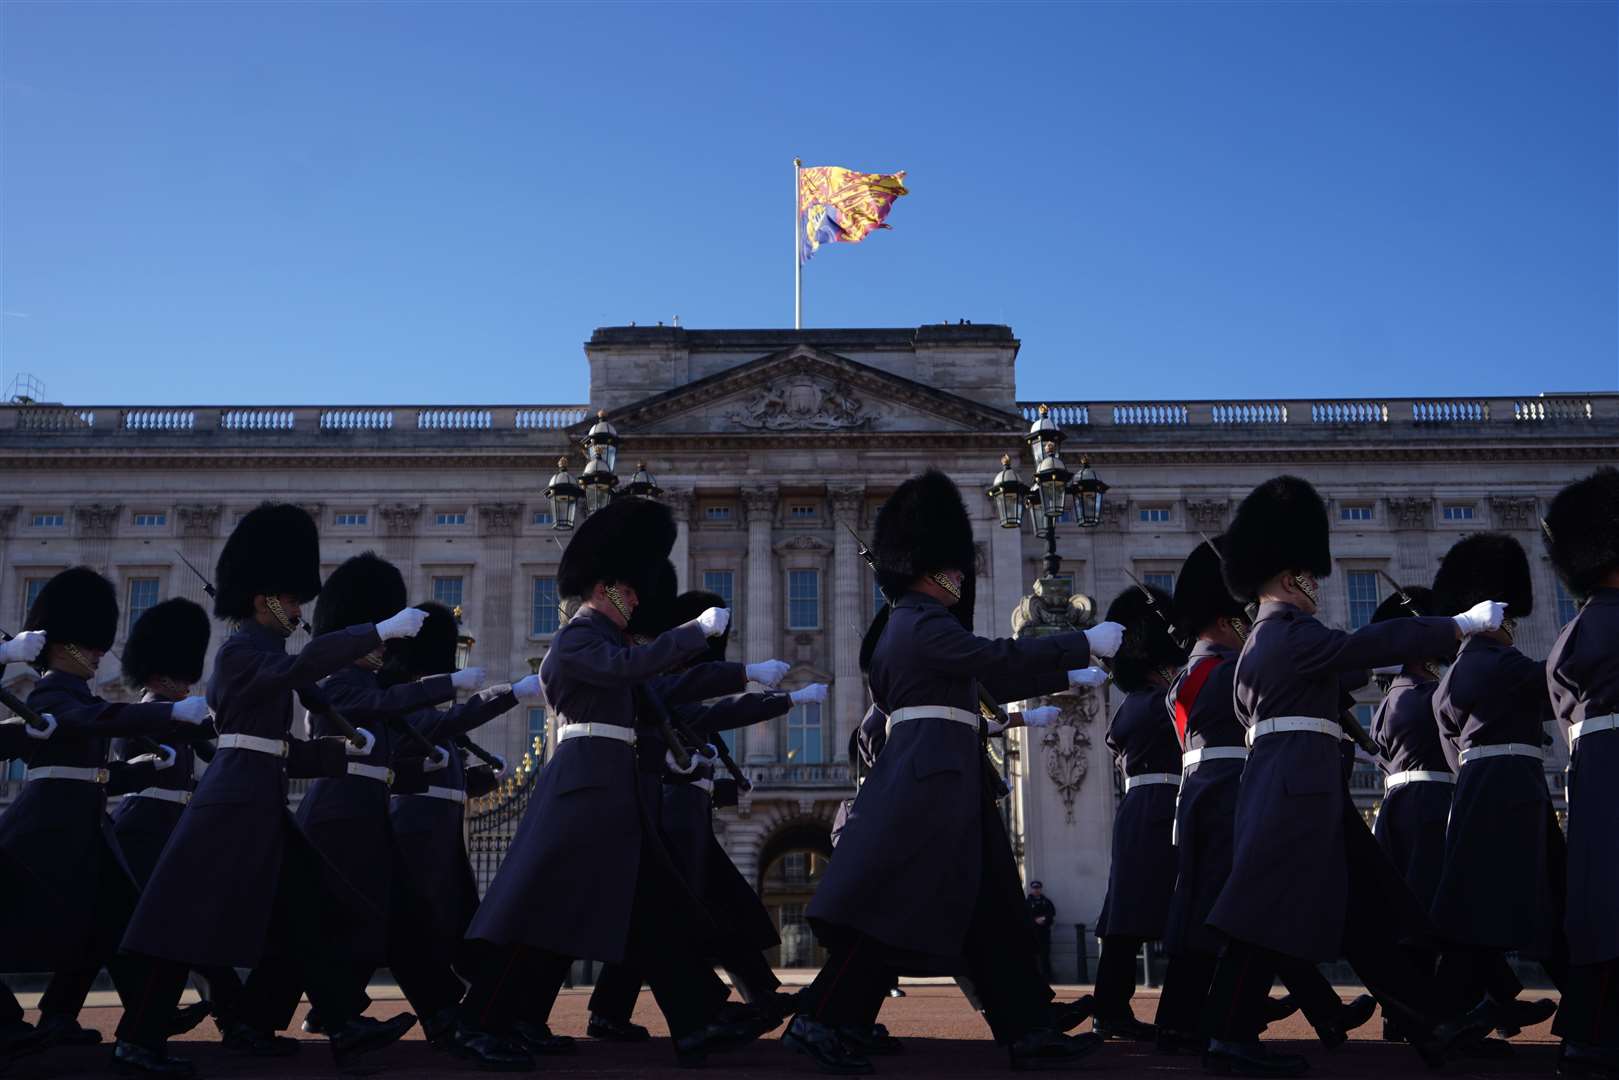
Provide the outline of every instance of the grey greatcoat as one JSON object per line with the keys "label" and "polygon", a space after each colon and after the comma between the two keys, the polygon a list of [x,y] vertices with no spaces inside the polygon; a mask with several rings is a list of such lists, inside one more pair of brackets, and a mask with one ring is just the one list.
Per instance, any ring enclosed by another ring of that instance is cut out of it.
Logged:
{"label": "grey greatcoat", "polygon": [[[1117,936],[1157,940],[1163,938],[1176,879],[1177,864],[1172,838],[1177,787],[1168,783],[1138,786],[1125,794],[1115,816],[1107,894],[1095,928],[1098,936]],[[1157,687],[1127,694],[1112,718],[1106,739],[1124,778],[1155,773],[1180,775],[1180,750],[1173,725],[1165,706],[1165,689]]]}
{"label": "grey greatcoat", "polygon": [[[1581,965],[1601,964],[1619,957],[1619,860],[1615,856],[1619,835],[1619,729],[1586,735],[1574,743],[1569,774],[1567,938],[1571,963]],[[1552,705],[1557,718],[1564,726],[1619,713],[1619,588],[1596,588],[1575,618],[1564,627],[1546,664]]]}
{"label": "grey greatcoat", "polygon": [[[1221,936],[1204,925],[1230,871],[1238,786],[1245,763],[1239,758],[1200,760],[1182,773],[1175,820],[1177,875],[1164,937],[1165,948],[1172,954],[1186,952],[1217,955],[1223,943]],[[1166,707],[1173,718],[1177,702],[1186,713],[1186,751],[1217,747],[1243,747],[1245,730],[1234,713],[1233,688],[1237,651],[1200,638],[1166,696]],[[1210,664],[1195,691],[1189,678]]]}
{"label": "grey greatcoat", "polygon": [[[978,727],[939,717],[923,717],[891,725],[881,752],[848,813],[833,857],[806,913],[818,936],[828,941],[855,930],[886,946],[902,968],[950,973],[965,970],[962,950],[979,890],[986,802]],[[1074,632],[1030,640],[986,639],[974,636],[938,601],[914,591],[899,599],[873,653],[869,681],[877,708],[890,715],[902,707],[945,706],[977,716],[980,682],[997,701],[1022,700],[1066,685],[1065,671],[1089,664],[1090,653],[1084,633]]]}
{"label": "grey greatcoat", "polygon": [[[1455,788],[1450,782],[1424,780],[1401,784],[1385,794],[1376,818],[1374,835],[1425,910],[1431,908],[1444,860],[1445,832]],[[1395,677],[1374,715],[1371,736],[1378,745],[1381,767],[1390,775],[1415,771],[1452,775],[1433,712],[1433,698],[1439,684],[1431,678],[1420,682],[1405,674]]]}
{"label": "grey greatcoat", "polygon": [[[308,686],[380,646],[375,627],[368,623],[312,638],[296,655],[288,655],[283,635],[251,621],[242,623],[218,648],[207,694],[220,735],[241,734],[288,742],[287,758],[244,749],[219,749],[166,845],[125,934],[123,950],[197,966],[257,967],[265,947],[284,854],[289,844],[308,845],[287,807],[288,777],[332,776],[344,772],[346,743],[339,739],[300,740],[291,738],[294,690]],[[322,869],[342,908],[333,917],[355,923],[380,917],[329,863]]]}
{"label": "grey greatcoat", "polygon": [[[1241,781],[1236,812],[1232,871],[1208,919],[1212,926],[1231,937],[1301,959],[1327,961],[1340,954],[1349,880],[1344,814],[1348,792],[1343,779],[1339,737],[1309,731],[1268,735],[1255,741]],[[1261,605],[1252,631],[1240,655],[1235,676],[1235,712],[1246,729],[1267,718],[1296,717],[1335,720],[1341,714],[1341,674],[1443,653],[1455,641],[1455,623],[1449,618],[1403,618],[1372,624],[1352,633],[1330,629],[1294,605],[1270,601]]]}
{"label": "grey greatcoat", "polygon": [[[559,954],[612,962],[624,961],[638,871],[643,852],[667,860],[656,829],[655,802],[649,802],[634,746],[610,737],[583,737],[563,740],[537,778],[527,809],[503,863],[468,928],[467,938],[502,945],[526,945]],[[645,645],[632,646],[608,617],[586,606],[555,635],[539,672],[546,698],[562,724],[597,723],[629,728],[638,722],[633,691],[665,671],[691,661],[707,648],[707,639],[697,621],[682,624]],[[688,895],[667,898],[685,910],[698,937],[713,933],[698,903]]]}
{"label": "grey greatcoat", "polygon": [[[0,927],[0,971],[15,972],[67,970],[101,965],[93,940],[97,894],[116,891],[128,894],[131,902],[136,888],[106,812],[108,789],[105,785],[68,779],[39,779],[26,782],[17,798],[0,816],[0,852],[27,872],[19,881],[6,881],[6,909],[15,916]],[[27,740],[23,748],[30,768],[53,766],[106,768],[113,735],[160,735],[172,728],[171,703],[114,704],[95,696],[83,678],[53,670],[42,677],[27,699],[34,712],[54,714],[59,728],[49,740]]]}
{"label": "grey greatcoat", "polygon": [[[1502,756],[1470,761],[1460,766],[1446,837],[1444,865],[1432,906],[1433,919],[1448,941],[1490,949],[1516,949],[1544,956],[1561,947],[1561,882],[1554,882],[1549,845],[1549,830],[1556,827],[1543,762],[1528,756]],[[1523,655],[1516,648],[1477,634],[1465,641],[1433,697],[1438,724],[1455,738],[1463,753],[1475,747],[1513,743],[1542,747],[1545,722],[1552,718],[1544,665]]]}

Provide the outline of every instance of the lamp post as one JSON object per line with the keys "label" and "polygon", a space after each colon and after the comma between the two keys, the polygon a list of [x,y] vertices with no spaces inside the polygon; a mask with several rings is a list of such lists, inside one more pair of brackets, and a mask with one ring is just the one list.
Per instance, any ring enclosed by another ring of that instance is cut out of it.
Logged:
{"label": "lamp post", "polygon": [[470,651],[475,642],[475,638],[460,629],[463,616],[463,608],[458,604],[452,611],[458,630],[456,641],[455,662],[457,669],[463,669],[470,665]]}
{"label": "lamp post", "polygon": [[595,422],[582,440],[586,462],[577,479],[568,471],[566,457],[558,459],[558,471],[553,475],[545,493],[552,505],[552,528],[556,531],[570,531],[580,519],[608,506],[615,498],[626,495],[656,500],[663,492],[644,462],[639,462],[629,480],[621,486],[615,468],[621,439],[615,427],[606,419],[605,412],[599,411]]}

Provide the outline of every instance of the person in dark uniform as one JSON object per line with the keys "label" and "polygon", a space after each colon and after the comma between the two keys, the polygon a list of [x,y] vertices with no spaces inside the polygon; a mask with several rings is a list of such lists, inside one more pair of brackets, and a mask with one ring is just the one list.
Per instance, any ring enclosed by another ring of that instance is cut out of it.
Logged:
{"label": "person in dark uniform", "polygon": [[814,1006],[796,1016],[783,1039],[789,1048],[810,1055],[824,1072],[864,1073],[872,1064],[841,1041],[838,1027],[871,1023],[897,972],[970,974],[998,1040],[1008,1043],[1014,1068],[1069,1062],[1095,1048],[1100,1039],[1067,1037],[1050,1025],[1048,987],[1020,973],[1033,965],[1032,938],[1022,914],[1017,874],[1001,875],[1004,853],[994,847],[995,792],[986,780],[980,741],[979,685],[995,700],[1017,702],[1065,685],[1068,672],[1116,651],[1123,629],[1114,624],[1024,641],[978,639],[951,610],[970,593],[976,558],[970,520],[953,481],[933,469],[902,484],[877,515],[874,547],[881,588],[898,601],[883,610],[870,662],[870,687],[876,707],[886,715],[886,742],[844,822],[836,852],[807,911],[812,928],[831,954],[808,993]]}
{"label": "person in dark uniform", "polygon": [[[30,750],[24,790],[0,817],[0,849],[25,872],[10,903],[19,914],[0,927],[0,971],[52,971],[57,975],[43,1000],[38,1029],[43,1042],[99,1043],[99,1034],[83,1030],[75,1020],[84,987],[105,964],[126,1008],[140,1004],[148,967],[116,952],[139,892],[105,809],[113,775],[108,767],[111,739],[118,736],[171,737],[176,728],[198,729],[209,717],[203,698],[131,704],[107,702],[91,692],[89,684],[117,634],[117,594],[111,583],[88,567],[74,567],[53,577],[40,592],[26,619],[25,630],[43,630],[47,644],[35,664],[46,671],[27,699],[34,712],[52,714],[60,726],[54,737]],[[190,1072],[189,1064],[158,1052],[148,1053],[120,1044],[114,1050],[118,1066],[177,1074]],[[181,1022],[172,1004],[152,1014],[151,1024],[168,1034],[201,1018],[195,1011]],[[125,775],[142,784],[155,776],[155,762]]]}
{"label": "person in dark uniform", "polygon": [[1093,1029],[1104,1038],[1150,1040],[1157,1034],[1153,1026],[1135,1018],[1130,1003],[1136,989],[1137,955],[1146,942],[1163,939],[1176,878],[1176,863],[1172,835],[1180,773],[1180,748],[1165,703],[1166,690],[1188,655],[1166,620],[1173,601],[1164,590],[1132,585],[1110,604],[1105,618],[1125,627],[1123,644],[1112,662],[1113,681],[1125,695],[1112,717],[1105,739],[1123,778],[1124,796],[1115,815],[1107,893],[1095,928],[1100,948],[1096,974]]}
{"label": "person in dark uniform", "polygon": [[1446,831],[1442,869],[1434,893],[1431,912],[1445,939],[1437,973],[1445,999],[1454,1007],[1484,1001],[1498,1009],[1513,1028],[1548,1018],[1543,1006],[1512,1001],[1517,985],[1500,986],[1501,954],[1511,950],[1540,959],[1554,982],[1562,983],[1568,947],[1562,931],[1563,839],[1555,819],[1544,771],[1545,724],[1553,718],[1544,665],[1525,656],[1512,646],[1512,624],[1532,611],[1533,592],[1527,556],[1516,540],[1501,533],[1478,533],[1459,542],[1445,555],[1433,585],[1440,605],[1471,604],[1487,594],[1505,598],[1507,621],[1499,628],[1468,638],[1433,693],[1433,710],[1439,727],[1457,740],[1460,764]]}
{"label": "person in dark uniform", "polygon": [[1299,1075],[1309,1067],[1302,1056],[1271,1053],[1257,1038],[1279,957],[1322,962],[1344,954],[1387,1013],[1392,1014],[1426,1060],[1437,1065],[1455,1042],[1480,1037],[1489,1026],[1482,1017],[1443,1018],[1433,1011],[1434,985],[1395,944],[1406,928],[1391,923],[1379,848],[1351,842],[1345,818],[1355,816],[1342,775],[1340,748],[1344,674],[1441,651],[1455,639],[1499,625],[1503,605],[1486,601],[1457,618],[1410,618],[1371,624],[1351,634],[1330,629],[1316,620],[1319,582],[1332,568],[1326,505],[1307,481],[1283,475],[1258,486],[1240,505],[1228,535],[1221,573],[1235,599],[1259,601],[1258,615],[1236,665],[1233,698],[1251,750],[1239,788],[1231,872],[1210,914],[1208,923],[1228,937],[1211,989],[1204,1066],[1212,1072],[1248,1075]]}
{"label": "person in dark uniform", "polygon": [[[699,1065],[708,1053],[743,1045],[768,1030],[769,1021],[754,1012],[722,1017],[708,987],[716,981],[700,950],[714,932],[707,915],[680,878],[656,828],[657,775],[642,770],[637,743],[655,744],[652,714],[637,712],[637,699],[649,703],[647,684],[658,675],[697,658],[729,623],[729,611],[716,607],[638,647],[625,634],[642,594],[651,595],[677,536],[668,508],[626,495],[592,514],[575,532],[557,569],[559,594],[582,602],[577,613],[555,635],[539,672],[546,700],[561,719],[557,749],[538,778],[523,821],[467,932],[469,939],[486,944],[491,954],[462,1001],[462,1024],[475,1031],[507,1038],[554,999],[574,956],[632,964],[644,973],[674,1037],[678,1062]],[[557,881],[587,881],[589,887],[558,889]],[[662,752],[670,767],[682,772],[671,753]]]}
{"label": "person in dark uniform", "polygon": [[389,640],[416,634],[426,615],[413,610],[312,638],[296,656],[286,653],[286,640],[300,623],[301,609],[321,591],[318,535],[314,521],[299,506],[266,503],[245,514],[225,544],[216,567],[215,615],[237,624],[217,651],[208,689],[220,747],[158,860],[124,936],[123,951],[158,962],[144,996],[149,1008],[126,1011],[119,1037],[151,1054],[161,1053],[165,1036],[152,1017],[172,1011],[191,968],[222,966],[250,968],[237,1018],[223,1030],[228,1049],[252,1056],[283,1056],[298,1052],[298,1041],[274,1034],[290,1024],[300,988],[325,1018],[327,1037],[338,1066],[399,1039],[413,1021],[362,1022],[346,996],[346,940],[359,924],[382,917],[310,844],[287,809],[288,780],[293,777],[336,776],[374,745],[375,736],[361,729],[358,745],[342,738],[292,739],[293,698]]}
{"label": "person in dark uniform", "polygon": [[[25,1020],[22,1008],[10,988],[0,981],[0,1071],[14,1059],[45,1049],[46,1038]],[[48,739],[55,733],[57,726],[54,716],[44,715],[45,727],[37,729],[25,723],[21,717],[15,716],[0,720],[0,761],[24,760],[37,741]],[[33,663],[46,645],[43,631],[28,631],[0,642],[0,681],[7,663]],[[0,851],[0,879],[8,882],[19,881],[27,871]],[[10,925],[16,918],[10,906],[14,898],[12,889],[0,890],[0,925]]]}
{"label": "person in dark uniform", "polygon": [[1564,1077],[1619,1078],[1619,895],[1619,863],[1614,859],[1615,837],[1619,835],[1619,472],[1606,467],[1566,487],[1552,500],[1543,523],[1546,552],[1570,593],[1584,601],[1579,611],[1558,636],[1546,664],[1552,710],[1567,731],[1572,753],[1568,776],[1568,841],[1566,930],[1570,965],[1553,1033],[1562,1039],[1557,1073]]}
{"label": "person in dark uniform", "polygon": [[[539,676],[530,674],[508,684],[493,685],[443,709],[425,705],[407,715],[406,722],[441,748],[449,764],[432,772],[402,770],[393,787],[390,815],[393,855],[391,912],[388,951],[390,969],[421,1021],[430,1044],[491,1068],[509,1065],[502,1048],[487,1044],[468,1047],[456,1024],[464,977],[470,978],[474,970],[463,939],[479,900],[464,833],[464,805],[468,796],[467,734],[522,703],[541,700]],[[418,636],[395,644],[378,679],[385,689],[457,671],[458,625],[453,611],[436,602],[417,605],[428,615]],[[557,1036],[554,1048],[572,1047]]]}
{"label": "person in dark uniform", "polygon": [[1050,951],[1052,930],[1055,923],[1056,909],[1054,903],[1043,893],[1043,882],[1036,880],[1030,882],[1028,895],[1026,899],[1029,918],[1037,943],[1040,974],[1049,982],[1052,977],[1052,971]]}

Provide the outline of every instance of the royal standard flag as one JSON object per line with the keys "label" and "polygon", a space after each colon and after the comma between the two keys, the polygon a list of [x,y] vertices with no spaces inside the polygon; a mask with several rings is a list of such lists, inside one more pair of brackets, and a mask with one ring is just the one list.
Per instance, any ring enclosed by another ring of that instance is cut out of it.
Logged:
{"label": "royal standard flag", "polygon": [[885,220],[895,200],[908,193],[903,181],[906,174],[902,171],[891,174],[862,173],[839,167],[806,167],[799,171],[799,205],[801,236],[801,259],[807,261],[824,243],[858,243],[877,228],[889,228]]}

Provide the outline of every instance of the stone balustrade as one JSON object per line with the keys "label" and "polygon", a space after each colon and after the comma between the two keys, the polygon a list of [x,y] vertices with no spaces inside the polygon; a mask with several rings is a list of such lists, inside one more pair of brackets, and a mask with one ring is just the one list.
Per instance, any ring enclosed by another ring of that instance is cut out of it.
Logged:
{"label": "stone balustrade", "polygon": [[[1063,427],[1218,427],[1224,429],[1273,429],[1291,425],[1340,428],[1388,428],[1397,425],[1444,428],[1496,424],[1573,424],[1619,420],[1619,393],[1584,393],[1510,397],[1224,400],[1103,402],[1045,401],[1051,417]],[[1033,421],[1041,402],[1019,402],[1024,419]]]}
{"label": "stone balustrade", "polygon": [[310,432],[471,431],[477,430],[560,431],[583,421],[590,413],[585,405],[449,406],[179,406],[172,407],[70,406],[57,404],[0,404],[0,430],[52,435],[175,433],[218,431],[239,434]]}

